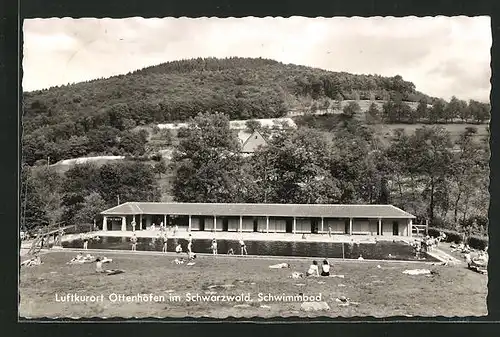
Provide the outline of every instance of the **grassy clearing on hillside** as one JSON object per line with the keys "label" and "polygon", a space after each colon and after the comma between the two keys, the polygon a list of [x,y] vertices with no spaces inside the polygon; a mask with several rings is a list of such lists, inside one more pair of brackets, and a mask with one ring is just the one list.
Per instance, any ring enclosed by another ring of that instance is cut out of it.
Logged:
{"label": "grassy clearing on hillside", "polygon": [[[197,259],[194,266],[172,264],[173,255],[155,256],[123,254],[108,254],[113,261],[107,268],[125,269],[124,275],[104,276],[94,272],[95,264],[75,265],[65,264],[76,254],[68,252],[53,252],[42,256],[44,264],[40,266],[22,268],[20,278],[20,317],[167,317],[204,316],[222,318],[229,316],[243,317],[302,316],[324,316],[337,317],[370,316],[382,317],[407,315],[418,316],[475,316],[486,315],[487,277],[470,271],[462,267],[431,266],[427,264],[357,261],[337,263],[332,266],[333,274],[343,274],[344,278],[323,277],[294,280],[288,277],[292,271],[305,272],[311,260],[288,260],[239,258],[234,256],[204,256]],[[296,295],[300,293],[308,295],[321,295],[330,307],[329,311],[308,314],[300,310],[301,302],[257,302],[258,293]],[[234,308],[235,302],[186,302],[186,293],[205,295],[213,292],[217,295],[234,295],[250,293],[254,302],[243,308]],[[111,293],[133,295],[140,293],[166,296],[167,302],[153,303],[112,303],[108,297]],[[99,303],[68,303],[56,302],[55,295],[59,295],[74,293],[82,295],[104,295],[104,301]],[[410,276],[401,273],[406,269],[430,268],[438,273],[432,276]],[[342,307],[335,300],[340,296],[345,296],[360,304]],[[269,269],[268,266],[280,262],[291,262],[292,269]],[[177,302],[168,302],[169,294],[179,295],[182,299]]]}

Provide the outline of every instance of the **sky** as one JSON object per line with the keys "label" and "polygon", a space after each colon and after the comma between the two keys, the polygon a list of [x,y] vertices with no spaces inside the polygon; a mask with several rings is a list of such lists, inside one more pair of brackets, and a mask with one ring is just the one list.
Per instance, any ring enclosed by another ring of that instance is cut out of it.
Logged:
{"label": "sky", "polygon": [[357,74],[377,74],[385,76],[401,75],[404,79],[414,83],[419,91],[448,100],[454,95],[461,99],[474,99],[488,102],[490,92],[490,49],[492,41],[489,17],[437,17],[315,18],[296,17],[286,18],[172,18],[150,19],[139,18],[115,19],[83,19],[61,18],[23,20],[23,91],[31,91],[61,85],[122,74],[145,67],[175,60],[202,57],[259,57],[272,59],[283,62]]}

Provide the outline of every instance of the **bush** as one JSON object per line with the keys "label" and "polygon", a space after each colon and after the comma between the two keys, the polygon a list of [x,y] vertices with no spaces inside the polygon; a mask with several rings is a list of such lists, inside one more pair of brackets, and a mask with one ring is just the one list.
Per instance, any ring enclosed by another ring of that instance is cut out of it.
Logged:
{"label": "bush", "polygon": [[470,236],[467,240],[467,244],[472,248],[480,250],[484,250],[488,245],[488,237],[484,237],[478,236],[472,235],[474,236]]}
{"label": "bush", "polygon": [[442,228],[437,228],[433,227],[428,229],[428,235],[432,237],[437,237],[441,234],[439,233],[443,233],[447,236],[445,242],[450,242],[459,243],[463,241],[463,234],[460,233],[456,231]]}

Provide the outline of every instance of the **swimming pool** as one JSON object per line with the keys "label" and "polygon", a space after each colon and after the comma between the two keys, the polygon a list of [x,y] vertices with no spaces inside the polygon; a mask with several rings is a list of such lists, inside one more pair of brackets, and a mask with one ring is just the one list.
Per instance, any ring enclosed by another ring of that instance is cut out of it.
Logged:
{"label": "swimming pool", "polygon": [[[336,258],[357,259],[361,255],[364,259],[385,260],[416,260],[414,249],[406,243],[400,242],[380,241],[376,243],[346,243],[314,242],[268,241],[245,241],[247,249],[249,255],[287,256]],[[131,250],[131,245],[128,237],[101,237],[99,241],[93,240],[89,243],[88,249]],[[162,240],[150,238],[138,238],[137,251],[162,251]],[[241,253],[238,240],[217,240],[219,254],[226,254],[231,247],[236,255]],[[211,253],[211,239],[194,239],[192,246],[193,253]],[[168,252],[174,252],[176,245],[180,243],[185,252],[187,248],[187,239],[168,238]],[[80,239],[63,242],[63,248],[82,248],[83,244]],[[421,261],[439,261],[426,254],[422,254]]]}

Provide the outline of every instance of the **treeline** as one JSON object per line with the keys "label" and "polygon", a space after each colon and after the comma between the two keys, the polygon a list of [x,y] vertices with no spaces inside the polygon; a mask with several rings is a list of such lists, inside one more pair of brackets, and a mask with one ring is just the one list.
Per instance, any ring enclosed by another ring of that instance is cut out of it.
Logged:
{"label": "treeline", "polygon": [[[473,140],[476,130],[470,127],[454,143],[443,127],[424,127],[410,135],[401,130],[397,130],[389,147],[382,147],[371,130],[353,119],[346,119],[335,127],[328,135],[317,130],[305,128],[277,130],[267,145],[248,158],[241,157],[237,149],[237,142],[229,131],[229,122],[225,116],[203,114],[196,117],[188,129],[184,132],[173,158],[174,179],[172,191],[175,200],[183,202],[228,202],[293,203],[393,204],[415,214],[420,222],[428,218],[432,224],[455,229],[470,227],[472,223],[487,224],[489,161],[488,140],[478,142]],[[473,229],[483,235],[487,227]]]}
{"label": "treeline", "polygon": [[[140,153],[140,136],[128,132],[138,126],[159,123],[185,121],[201,112],[220,112],[232,119],[273,118],[283,116],[303,98],[382,99],[400,98],[406,101],[416,101],[424,99],[430,102],[431,98],[416,91],[413,83],[405,81],[399,76],[383,77],[376,75],[356,75],[332,72],[303,66],[287,65],[271,60],[244,58],[213,59],[175,61],[124,75],[38,91],[24,93],[23,110],[23,145],[27,151],[23,159],[28,165],[51,156],[55,161],[82,155]],[[110,135],[106,140],[100,135],[106,133]]]}
{"label": "treeline", "polygon": [[108,164],[98,167],[91,164],[76,165],[64,174],[60,174],[52,168],[46,166],[36,167],[23,166],[21,174],[21,201],[20,205],[21,217],[21,227],[27,230],[40,226],[62,222],[68,225],[75,224],[91,224],[95,219],[99,221],[99,213],[106,209],[117,205],[118,199],[121,203],[129,201],[159,201],[161,197],[153,166],[147,163],[135,162],[122,162],[118,163]]}
{"label": "treeline", "polygon": [[442,123],[449,123],[458,119],[462,122],[483,123],[490,119],[490,114],[491,108],[490,104],[480,102],[473,100],[465,101],[452,97],[449,103],[441,99],[434,101],[430,107],[425,99],[420,101],[416,109],[412,109],[408,104],[399,99],[387,101],[380,110],[375,103],[372,103],[366,113],[366,118],[368,122],[373,123],[379,122],[390,123],[427,123],[431,124]]}

